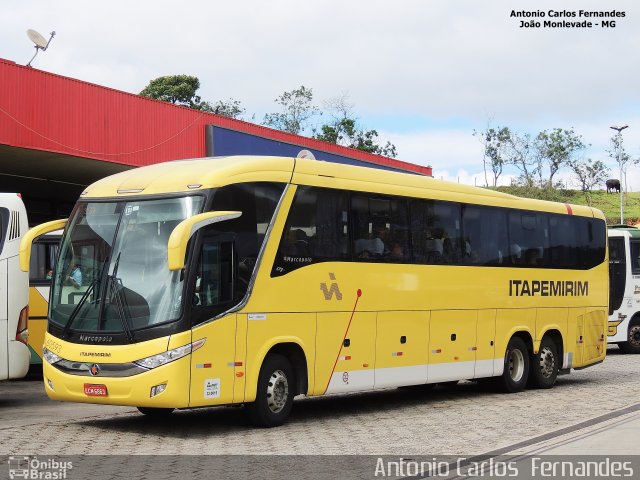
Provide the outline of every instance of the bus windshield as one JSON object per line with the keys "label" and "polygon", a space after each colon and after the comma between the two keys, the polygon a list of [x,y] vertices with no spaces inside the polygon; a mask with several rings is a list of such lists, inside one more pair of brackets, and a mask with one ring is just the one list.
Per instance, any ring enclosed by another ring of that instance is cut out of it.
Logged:
{"label": "bus windshield", "polygon": [[182,305],[183,277],[180,271],[169,271],[167,263],[167,244],[169,236],[178,223],[202,211],[204,198],[200,196],[187,196],[178,198],[108,202],[85,202],[78,204],[64,237],[52,287],[50,310],[51,321],[67,330],[91,332],[125,332],[132,340],[134,331],[160,323],[176,320],[180,315]]}

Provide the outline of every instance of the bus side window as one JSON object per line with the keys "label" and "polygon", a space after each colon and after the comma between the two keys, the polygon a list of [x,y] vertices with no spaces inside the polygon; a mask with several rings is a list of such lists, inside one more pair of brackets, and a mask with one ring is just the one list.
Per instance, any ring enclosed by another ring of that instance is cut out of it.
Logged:
{"label": "bus side window", "polygon": [[630,240],[630,248],[631,270],[633,275],[640,275],[640,240]]}
{"label": "bus side window", "polygon": [[347,207],[346,192],[337,190],[299,186],[288,216],[286,225],[281,239],[271,275],[273,277],[282,275],[311,264],[330,261],[345,261],[348,257],[347,241],[348,237],[348,223],[349,219]]}
{"label": "bus side window", "polygon": [[235,304],[234,295],[238,285],[237,270],[237,255],[233,240],[226,234],[210,234],[204,236],[198,256],[195,274],[193,281],[193,293],[191,301],[193,307],[192,314],[192,324],[196,325],[231,308]]}

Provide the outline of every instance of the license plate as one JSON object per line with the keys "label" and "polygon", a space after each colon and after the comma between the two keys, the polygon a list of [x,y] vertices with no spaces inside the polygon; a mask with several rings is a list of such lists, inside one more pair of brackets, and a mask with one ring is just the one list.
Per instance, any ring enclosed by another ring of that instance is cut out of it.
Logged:
{"label": "license plate", "polygon": [[96,396],[107,397],[107,389],[106,385],[98,384],[84,384],[84,391],[85,395],[90,396]]}

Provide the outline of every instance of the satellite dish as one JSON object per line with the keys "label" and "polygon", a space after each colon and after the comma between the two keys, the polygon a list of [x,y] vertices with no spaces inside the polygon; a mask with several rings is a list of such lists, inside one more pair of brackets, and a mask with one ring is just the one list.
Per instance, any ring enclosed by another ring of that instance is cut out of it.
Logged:
{"label": "satellite dish", "polygon": [[48,42],[41,34],[34,30],[28,29],[26,33],[29,38],[35,45],[36,51],[34,55],[28,63],[27,66],[31,66],[32,61],[35,59],[40,50],[45,51],[48,47],[51,41],[56,33],[55,31],[51,32]]}
{"label": "satellite dish", "polygon": [[26,33],[30,40],[35,44],[37,48],[46,49],[48,45],[48,43],[46,39],[38,32],[34,30],[30,29],[28,29]]}
{"label": "satellite dish", "polygon": [[311,151],[304,149],[306,150],[302,150],[298,153],[296,158],[305,159],[315,160],[316,159],[312,152],[309,152]]}

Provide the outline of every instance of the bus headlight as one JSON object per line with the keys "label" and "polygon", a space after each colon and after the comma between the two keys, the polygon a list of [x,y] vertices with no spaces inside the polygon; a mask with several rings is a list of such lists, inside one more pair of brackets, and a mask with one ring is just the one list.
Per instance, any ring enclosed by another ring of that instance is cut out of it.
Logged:
{"label": "bus headlight", "polygon": [[43,347],[43,358],[49,363],[53,365],[61,360],[61,357],[60,357],[52,352],[46,348]]}
{"label": "bus headlight", "polygon": [[191,353],[201,347],[205,342],[204,338],[195,342],[152,356],[135,361],[134,363],[147,369],[152,369],[166,364],[183,357]]}

